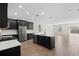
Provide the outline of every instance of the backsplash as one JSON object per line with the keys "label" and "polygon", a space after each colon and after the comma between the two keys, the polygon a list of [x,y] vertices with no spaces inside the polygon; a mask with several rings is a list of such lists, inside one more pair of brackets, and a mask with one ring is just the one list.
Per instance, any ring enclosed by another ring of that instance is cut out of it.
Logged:
{"label": "backsplash", "polygon": [[[17,34],[17,30],[1,30],[0,28],[0,35],[8,35]],[[34,33],[34,31],[32,30],[27,30],[27,33]]]}
{"label": "backsplash", "polygon": [[34,30],[27,30],[27,33],[34,33]]}

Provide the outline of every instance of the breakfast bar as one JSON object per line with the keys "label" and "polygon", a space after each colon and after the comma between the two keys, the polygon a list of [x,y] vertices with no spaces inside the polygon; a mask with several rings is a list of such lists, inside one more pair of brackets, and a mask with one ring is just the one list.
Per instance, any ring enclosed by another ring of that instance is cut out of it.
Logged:
{"label": "breakfast bar", "polygon": [[33,42],[45,47],[51,50],[54,48],[55,48],[55,37],[54,36],[44,35],[34,34]]}

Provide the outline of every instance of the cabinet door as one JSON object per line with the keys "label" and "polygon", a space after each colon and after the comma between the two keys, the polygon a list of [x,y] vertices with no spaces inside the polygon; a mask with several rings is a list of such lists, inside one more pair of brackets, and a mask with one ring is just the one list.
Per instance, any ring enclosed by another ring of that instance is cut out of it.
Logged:
{"label": "cabinet door", "polygon": [[46,47],[50,48],[51,46],[51,38],[50,37],[46,37],[45,39],[45,43],[44,41]]}
{"label": "cabinet door", "polygon": [[9,29],[17,29],[17,20],[11,19],[9,19],[8,22],[9,26],[8,24]]}
{"label": "cabinet door", "polygon": [[0,27],[3,28],[7,27],[7,3],[0,3]]}
{"label": "cabinet door", "polygon": [[28,30],[32,30],[33,28],[33,23],[31,22],[27,22],[27,28]]}
{"label": "cabinet door", "polygon": [[31,21],[30,25],[30,29],[33,29],[33,23]]}
{"label": "cabinet door", "polygon": [[21,20],[18,21],[20,27],[21,26],[23,25]]}
{"label": "cabinet door", "polygon": [[18,25],[21,26],[27,26],[27,30],[32,30],[33,28],[33,23],[31,22],[20,20],[18,20]]}
{"label": "cabinet door", "polygon": [[27,22],[26,21],[18,20],[18,25],[21,26],[26,26],[27,24]]}
{"label": "cabinet door", "polygon": [[32,39],[33,39],[33,33],[29,33],[28,35],[27,33],[27,40]]}
{"label": "cabinet door", "polygon": [[29,22],[27,22],[27,28],[29,31]]}
{"label": "cabinet door", "polygon": [[37,36],[37,43],[41,45],[50,49],[51,49],[51,38],[50,37],[42,36]]}

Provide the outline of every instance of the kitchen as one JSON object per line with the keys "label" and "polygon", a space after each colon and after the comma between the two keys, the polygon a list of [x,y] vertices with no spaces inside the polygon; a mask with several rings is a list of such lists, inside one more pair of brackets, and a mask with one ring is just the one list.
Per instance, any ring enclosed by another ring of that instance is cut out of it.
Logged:
{"label": "kitchen", "polygon": [[0,56],[79,56],[79,38],[78,40],[79,36],[79,7],[78,9],[79,3],[54,3],[56,4],[52,3],[0,3],[0,17],[1,15],[0,20]]}
{"label": "kitchen", "polygon": [[[19,9],[22,9],[23,8],[21,4],[17,3],[19,4],[15,3],[17,4],[7,3],[0,3],[0,9],[1,7],[0,12],[0,17],[1,15],[0,20],[0,56],[20,56],[22,55],[21,51],[22,53],[22,45],[23,47],[22,43],[25,42],[27,42],[31,40],[32,41],[31,43],[42,46],[43,47],[46,49],[51,50],[54,48],[55,48],[55,40],[54,31],[53,33],[54,29],[53,26],[55,25],[41,24],[39,22],[39,24],[35,22],[31,21],[33,20],[33,16],[32,19],[32,20],[27,17],[29,16],[25,17],[25,16],[21,18],[20,15],[19,17],[17,12],[14,13],[14,17],[12,17],[11,13],[13,12],[11,11],[13,8],[18,8],[14,5],[18,5]],[[41,16],[38,14],[34,15],[38,18]],[[26,12],[27,15],[29,15],[29,12]],[[42,11],[42,15],[44,14]],[[15,12],[16,9],[14,9]],[[28,47],[33,47],[31,46],[30,46]],[[50,16],[49,18],[51,18]],[[25,46],[26,48],[26,45]]]}

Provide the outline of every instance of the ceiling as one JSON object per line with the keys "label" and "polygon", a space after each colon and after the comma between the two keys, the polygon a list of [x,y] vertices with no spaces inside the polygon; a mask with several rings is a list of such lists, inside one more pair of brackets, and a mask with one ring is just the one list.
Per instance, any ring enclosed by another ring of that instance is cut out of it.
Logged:
{"label": "ceiling", "polygon": [[79,18],[79,3],[9,3],[8,6],[8,17],[10,18],[19,19],[26,20],[34,22],[46,23],[50,24],[64,22],[73,21],[77,21],[75,19],[73,20],[71,19],[75,18]]}

